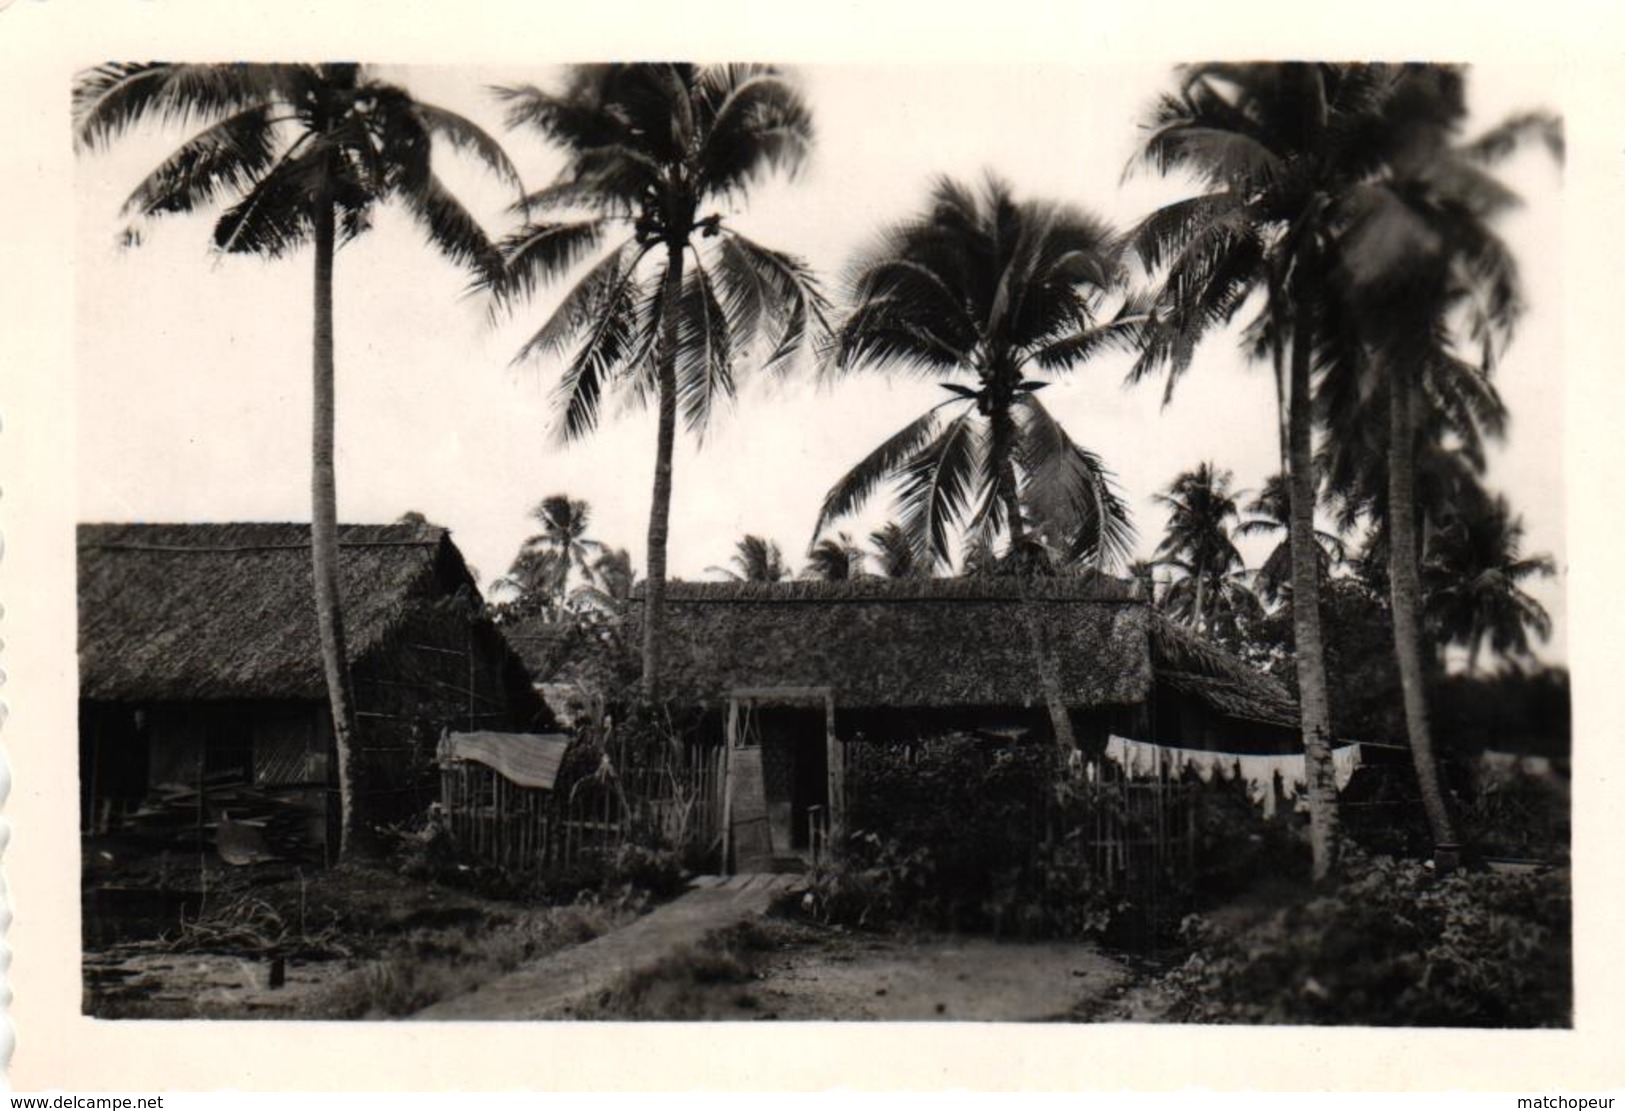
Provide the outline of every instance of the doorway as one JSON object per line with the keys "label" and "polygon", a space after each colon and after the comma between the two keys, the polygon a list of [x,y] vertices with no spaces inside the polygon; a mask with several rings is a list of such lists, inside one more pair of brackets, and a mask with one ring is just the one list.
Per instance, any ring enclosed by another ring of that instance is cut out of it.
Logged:
{"label": "doorway", "polygon": [[839,745],[833,730],[833,697],[824,689],[777,689],[769,691],[734,691],[730,699],[728,726],[727,840],[732,870],[744,872],[801,868],[811,864],[814,850],[839,818]]}

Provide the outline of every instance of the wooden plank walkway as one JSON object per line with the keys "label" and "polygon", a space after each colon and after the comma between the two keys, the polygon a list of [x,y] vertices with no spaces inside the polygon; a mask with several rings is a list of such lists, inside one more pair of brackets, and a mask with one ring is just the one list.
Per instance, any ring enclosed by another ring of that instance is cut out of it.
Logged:
{"label": "wooden plank walkway", "polygon": [[570,1008],[594,997],[625,975],[655,965],[674,952],[701,941],[706,935],[765,912],[779,895],[805,882],[802,876],[782,874],[743,874],[697,877],[683,895],[618,930],[535,961],[463,995],[438,1002],[411,1017],[424,1020],[497,1020],[567,1018]]}

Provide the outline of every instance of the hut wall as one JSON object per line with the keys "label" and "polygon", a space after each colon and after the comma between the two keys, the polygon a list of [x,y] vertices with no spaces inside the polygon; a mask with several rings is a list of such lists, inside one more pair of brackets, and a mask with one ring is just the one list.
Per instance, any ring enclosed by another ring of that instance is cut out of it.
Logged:
{"label": "hut wall", "polygon": [[246,781],[258,786],[326,785],[327,763],[318,725],[322,707],[299,700],[269,700],[253,702],[156,703],[128,708],[142,713],[149,756],[147,787],[169,785],[194,786],[200,777],[242,766]]}
{"label": "hut wall", "polygon": [[79,710],[79,751],[81,830],[88,830],[110,823],[116,824],[119,816],[136,809],[149,790],[149,744],[145,716],[138,717],[133,707],[116,704],[81,702]]}
{"label": "hut wall", "polygon": [[1125,734],[1171,746],[1237,753],[1289,753],[1298,751],[1300,740],[1295,730],[1280,725],[1239,718],[1221,712],[1194,696],[1160,683],[1155,688],[1150,706],[1149,732],[1144,735]]}
{"label": "hut wall", "polygon": [[550,726],[552,720],[503,640],[463,596],[414,602],[389,639],[353,670],[358,736],[363,762],[358,802],[371,822],[395,822],[423,812],[437,797],[440,783],[435,751],[443,730],[539,730]]}

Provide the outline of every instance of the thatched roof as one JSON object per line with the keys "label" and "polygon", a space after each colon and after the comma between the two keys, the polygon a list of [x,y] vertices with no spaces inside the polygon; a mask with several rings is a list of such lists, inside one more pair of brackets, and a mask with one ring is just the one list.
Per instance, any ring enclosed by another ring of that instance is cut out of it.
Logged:
{"label": "thatched roof", "polygon": [[[78,533],[79,646],[81,698],[104,700],[164,700],[294,698],[325,698],[314,605],[308,524],[238,524],[79,525]],[[414,600],[467,593],[471,607],[480,601],[477,590],[446,529],[426,525],[340,526],[340,581],[348,652],[352,665],[385,641]]]}
{"label": "thatched roof", "polygon": [[1152,657],[1158,680],[1182,692],[1197,697],[1227,716],[1295,729],[1300,721],[1298,706],[1290,693],[1276,680],[1244,664],[1234,656],[1191,631],[1159,616],[1151,624]]}
{"label": "thatched roof", "polygon": [[[731,689],[791,686],[832,687],[838,704],[848,708],[1037,705],[1041,698],[1029,630],[1014,606],[1021,594],[1014,580],[993,578],[891,580],[868,578],[842,583],[669,583],[667,597],[667,642],[662,681],[673,695],[711,702]],[[1102,576],[1092,579],[1051,578],[1031,581],[1027,587],[1041,632],[1058,657],[1066,702],[1077,707],[1142,701],[1151,681],[1147,607],[1132,601],[1128,585]]]}

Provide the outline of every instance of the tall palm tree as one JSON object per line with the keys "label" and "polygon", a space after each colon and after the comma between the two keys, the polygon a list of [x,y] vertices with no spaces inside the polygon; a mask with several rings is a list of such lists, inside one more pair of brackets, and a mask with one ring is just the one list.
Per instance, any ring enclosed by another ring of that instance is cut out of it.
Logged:
{"label": "tall palm tree", "polygon": [[1322,879],[1335,868],[1338,843],[1336,792],[1329,745],[1331,724],[1320,613],[1314,519],[1317,492],[1312,449],[1312,373],[1320,341],[1333,207],[1381,165],[1399,141],[1382,116],[1391,81],[1387,67],[1304,63],[1202,63],[1179,70],[1179,88],[1156,105],[1140,156],[1161,174],[1190,173],[1200,182],[1197,194],[1161,207],[1133,229],[1128,239],[1156,284],[1152,321],[1132,376],[1137,379],[1166,368],[1168,397],[1189,366],[1202,336],[1229,323],[1256,292],[1263,292],[1263,308],[1245,336],[1251,354],[1269,359],[1275,371],[1283,453],[1290,498],[1294,638],[1303,741],[1308,765],[1314,874]]}
{"label": "tall palm tree", "polygon": [[1544,607],[1521,588],[1524,582],[1556,573],[1549,555],[1523,556],[1524,525],[1501,494],[1468,500],[1445,526],[1431,536],[1422,570],[1427,621],[1440,641],[1467,648],[1469,673],[1476,673],[1480,654],[1486,646],[1499,656],[1529,656],[1531,633],[1543,641],[1551,635],[1551,619]]}
{"label": "tall palm tree", "polygon": [[[1263,536],[1280,538],[1255,573],[1253,589],[1260,600],[1273,606],[1290,595],[1291,584],[1290,519],[1290,499],[1286,477],[1282,472],[1269,476],[1259,494],[1246,506],[1247,517],[1238,524],[1235,534],[1242,537]],[[1319,552],[1320,575],[1322,579],[1347,558],[1343,540],[1334,533],[1317,528],[1314,535]]]}
{"label": "tall palm tree", "polygon": [[1207,603],[1217,598],[1229,576],[1243,567],[1243,560],[1231,537],[1233,525],[1239,518],[1238,494],[1230,489],[1234,474],[1203,461],[1195,469],[1179,473],[1167,489],[1154,495],[1154,500],[1170,511],[1163,538],[1154,553],[1159,563],[1182,572],[1179,582],[1189,586],[1176,592],[1181,598],[1179,612],[1187,615],[1193,627],[1200,632],[1206,627]]}
{"label": "tall palm tree", "polygon": [[[102,148],[141,123],[194,125],[201,128],[137,186],[124,207],[131,216],[156,217],[224,205],[212,236],[217,250],[279,258],[311,243],[314,269],[313,341],[312,558],[319,637],[334,727],[341,806],[340,856],[353,852],[358,832],[354,795],[361,766],[356,745],[338,578],[334,427],[333,274],[336,248],[365,232],[377,205],[396,200],[408,211],[440,253],[480,274],[492,274],[500,262],[477,221],[446,187],[431,166],[431,145],[438,138],[460,153],[472,155],[503,181],[518,187],[517,175],[500,146],[468,119],[415,99],[397,85],[376,80],[355,63],[315,65],[112,63],[79,74],[74,87],[75,137],[80,147]],[[140,242],[134,228],[125,240]]]}
{"label": "tall palm tree", "polygon": [[[1387,399],[1387,525],[1395,646],[1411,748],[1434,842],[1443,857],[1454,854],[1455,833],[1438,775],[1426,702],[1421,648],[1423,604],[1416,496],[1418,432],[1426,428],[1438,384],[1487,375],[1521,311],[1516,264],[1491,224],[1517,198],[1482,166],[1486,158],[1506,153],[1519,133],[1550,130],[1550,122],[1527,116],[1492,136],[1490,144],[1457,144],[1466,113],[1464,74],[1457,66],[1405,66],[1392,80],[1391,117],[1404,141],[1378,176],[1350,193],[1337,215],[1343,226],[1337,252],[1363,355],[1354,368],[1380,380]],[[1477,352],[1477,368],[1459,354],[1465,348]]]}
{"label": "tall palm tree", "polygon": [[833,536],[827,536],[817,542],[808,552],[808,562],[803,571],[803,577],[830,582],[846,581],[863,576],[864,553],[854,542],[849,533],[841,532]]}
{"label": "tall palm tree", "polygon": [[542,283],[563,277],[601,247],[617,225],[632,233],[602,254],[520,351],[515,361],[571,353],[559,389],[562,439],[575,440],[595,430],[604,392],[622,386],[658,408],[656,457],[648,538],[641,675],[645,697],[657,698],[662,654],[673,449],[679,408],[690,431],[702,437],[715,409],[735,395],[734,356],[741,349],[766,340],[765,370],[784,370],[804,341],[824,330],[824,303],[808,270],[798,259],[759,245],[726,224],[721,210],[702,212],[707,206],[738,204],[754,184],[773,171],[793,172],[804,160],[812,139],[811,115],[789,78],[771,67],[641,63],[573,67],[560,94],[529,86],[499,89],[510,127],[530,126],[565,152],[566,165],[551,184],[525,198],[526,224],[502,242],[506,268],[490,285],[499,309],[531,296]]}
{"label": "tall palm tree", "polygon": [[1016,201],[1008,185],[990,175],[979,191],[945,178],[935,183],[924,215],[886,229],[852,266],[846,291],[850,311],[834,335],[834,364],[839,371],[870,369],[945,377],[940,384],[952,396],[892,436],[839,480],[826,496],[815,532],[861,507],[881,483],[896,480],[900,524],[922,562],[946,565],[953,533],[1007,538],[1056,742],[1074,748],[1055,659],[1025,598],[1025,578],[1040,538],[1081,542],[1099,562],[1126,559],[1133,537],[1129,514],[1099,456],[1076,444],[1036,396],[1050,382],[1038,375],[1066,373],[1111,344],[1132,345],[1140,322],[1136,305],[1127,302],[1112,319],[1101,320],[1103,302],[1119,284],[1120,274],[1108,225],[1076,209],[1042,201]]}
{"label": "tall palm tree", "polygon": [[717,573],[737,582],[777,582],[790,578],[790,571],[784,562],[780,547],[776,542],[748,533],[736,543],[735,553],[730,559],[731,569],[714,566],[706,568],[710,572]]}

